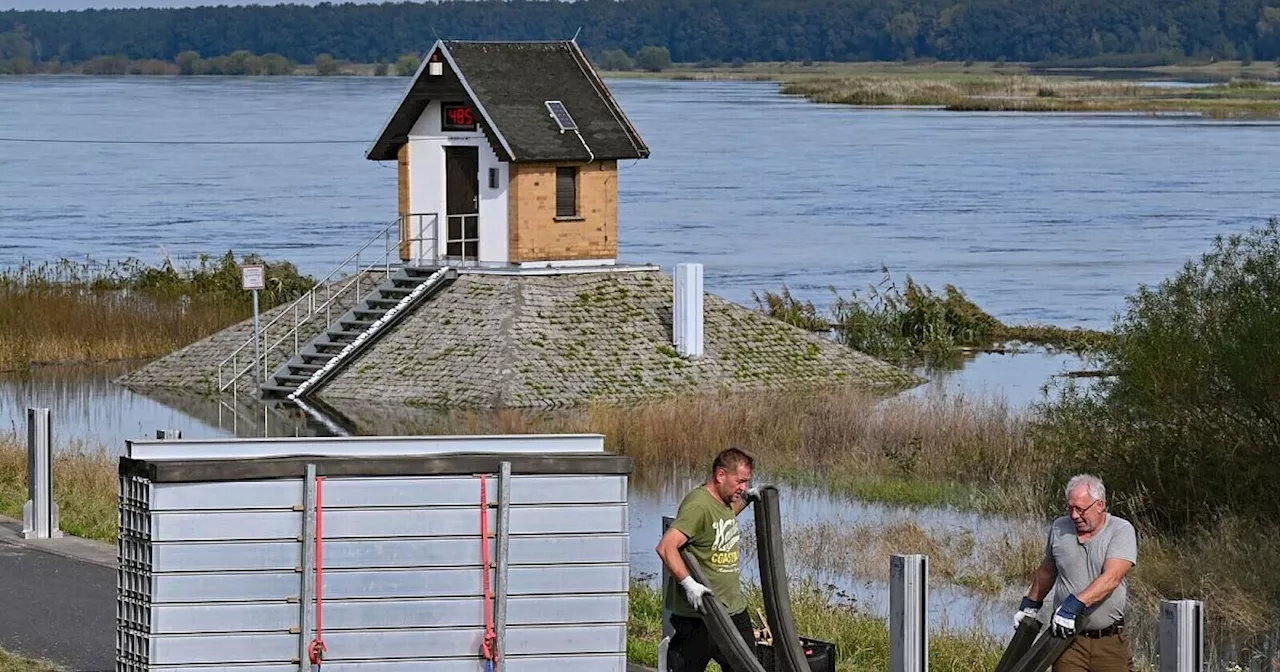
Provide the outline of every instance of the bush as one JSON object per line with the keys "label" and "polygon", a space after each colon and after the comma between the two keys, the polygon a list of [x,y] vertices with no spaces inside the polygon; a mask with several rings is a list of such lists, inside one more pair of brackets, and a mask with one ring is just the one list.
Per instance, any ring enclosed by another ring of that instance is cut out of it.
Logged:
{"label": "bush", "polygon": [[396,71],[399,76],[411,76],[416,73],[421,64],[419,57],[413,53],[408,53],[399,57],[396,64]]}
{"label": "bush", "polygon": [[598,62],[600,68],[607,71],[628,71],[633,69],[634,65],[632,59],[623,51],[619,49],[607,50],[601,53]]}
{"label": "bush", "polygon": [[670,53],[666,47],[652,46],[644,46],[637,54],[635,61],[635,66],[643,70],[654,72],[659,72],[671,67],[672,63]]}
{"label": "bush", "polygon": [[1126,310],[1116,321],[1115,340],[1100,357],[1110,374],[1085,392],[1068,386],[1056,400],[1044,405],[1035,430],[1041,449],[1059,453],[1063,466],[1096,471],[1123,497],[1114,506],[1165,531],[1178,532],[1222,513],[1260,520],[1273,520],[1280,516],[1280,498],[1272,496],[1280,471],[1276,453],[1280,440],[1280,352],[1280,224],[1273,218],[1267,225],[1215,241],[1213,250],[1153,289],[1144,286],[1128,299]]}

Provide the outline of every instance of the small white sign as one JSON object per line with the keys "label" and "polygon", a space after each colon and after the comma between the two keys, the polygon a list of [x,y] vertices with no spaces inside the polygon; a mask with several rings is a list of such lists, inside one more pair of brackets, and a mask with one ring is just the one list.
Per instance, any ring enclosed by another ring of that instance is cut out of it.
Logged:
{"label": "small white sign", "polygon": [[262,265],[246,265],[242,267],[242,285],[244,290],[261,290],[265,289],[265,267]]}

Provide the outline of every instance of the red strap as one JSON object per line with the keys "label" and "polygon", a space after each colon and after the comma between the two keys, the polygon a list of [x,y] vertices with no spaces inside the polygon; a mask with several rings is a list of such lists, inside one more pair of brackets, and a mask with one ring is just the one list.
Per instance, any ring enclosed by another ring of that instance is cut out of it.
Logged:
{"label": "red strap", "polygon": [[480,523],[483,566],[483,581],[486,627],[484,638],[481,647],[481,656],[490,662],[488,669],[492,670],[495,657],[494,647],[496,636],[493,620],[493,597],[490,584],[490,574],[491,568],[489,548],[487,486],[487,474],[480,474],[480,493],[481,515]]}
{"label": "red strap", "polygon": [[322,487],[323,477],[317,476],[315,480],[316,491],[315,495],[316,499],[315,506],[316,513],[315,532],[316,588],[316,635],[308,647],[311,664],[316,667],[320,666],[327,647],[322,637],[323,621],[323,571],[322,542],[323,538],[322,525],[323,510],[322,505]]}

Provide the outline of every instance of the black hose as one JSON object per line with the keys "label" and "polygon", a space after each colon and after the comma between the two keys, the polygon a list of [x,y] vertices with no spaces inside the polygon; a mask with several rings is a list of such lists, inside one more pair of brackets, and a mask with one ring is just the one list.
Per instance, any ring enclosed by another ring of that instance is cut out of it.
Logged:
{"label": "black hose", "polygon": [[[744,640],[721,601],[713,595],[704,595],[701,602],[703,619],[712,638],[720,652],[727,657],[729,665],[737,672],[767,672],[757,658],[753,649]],[[701,584],[708,585],[705,576],[695,558],[687,551],[682,549],[680,553],[692,577]]]}
{"label": "black hose", "polygon": [[760,498],[755,505],[755,523],[759,566],[766,617],[773,639],[773,649],[778,672],[809,672],[809,666],[795,625],[788,584],[778,491],[774,486],[764,486],[760,492]]}
{"label": "black hose", "polygon": [[994,672],[1010,672],[1010,668],[1024,656],[1032,646],[1042,627],[1042,623],[1034,618],[1024,618],[1017,627]]}
{"label": "black hose", "polygon": [[1038,639],[1028,652],[1015,664],[1009,668],[1009,672],[1043,672],[1060,658],[1071,645],[1074,638],[1070,637],[1065,638],[1054,636],[1051,631],[1046,631],[1040,635]]}

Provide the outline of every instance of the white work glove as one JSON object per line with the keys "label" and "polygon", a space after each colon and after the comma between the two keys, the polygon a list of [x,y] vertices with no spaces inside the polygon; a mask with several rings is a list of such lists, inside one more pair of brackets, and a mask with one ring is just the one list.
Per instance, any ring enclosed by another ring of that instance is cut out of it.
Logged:
{"label": "white work glove", "polygon": [[1018,628],[1023,620],[1028,618],[1035,619],[1038,615],[1039,608],[1043,605],[1043,601],[1036,601],[1032,600],[1028,597],[1024,597],[1019,607],[1019,611],[1015,613],[1014,620],[1014,630]]}
{"label": "white work glove", "polygon": [[699,583],[690,575],[680,581],[680,585],[684,588],[688,601],[697,611],[702,612],[702,598],[706,595],[712,595],[712,591],[707,587]]}
{"label": "white work glove", "polygon": [[1074,595],[1070,595],[1054,613],[1051,623],[1051,631],[1053,635],[1062,638],[1069,638],[1075,635],[1076,629],[1076,622],[1079,616],[1085,609],[1085,605]]}

